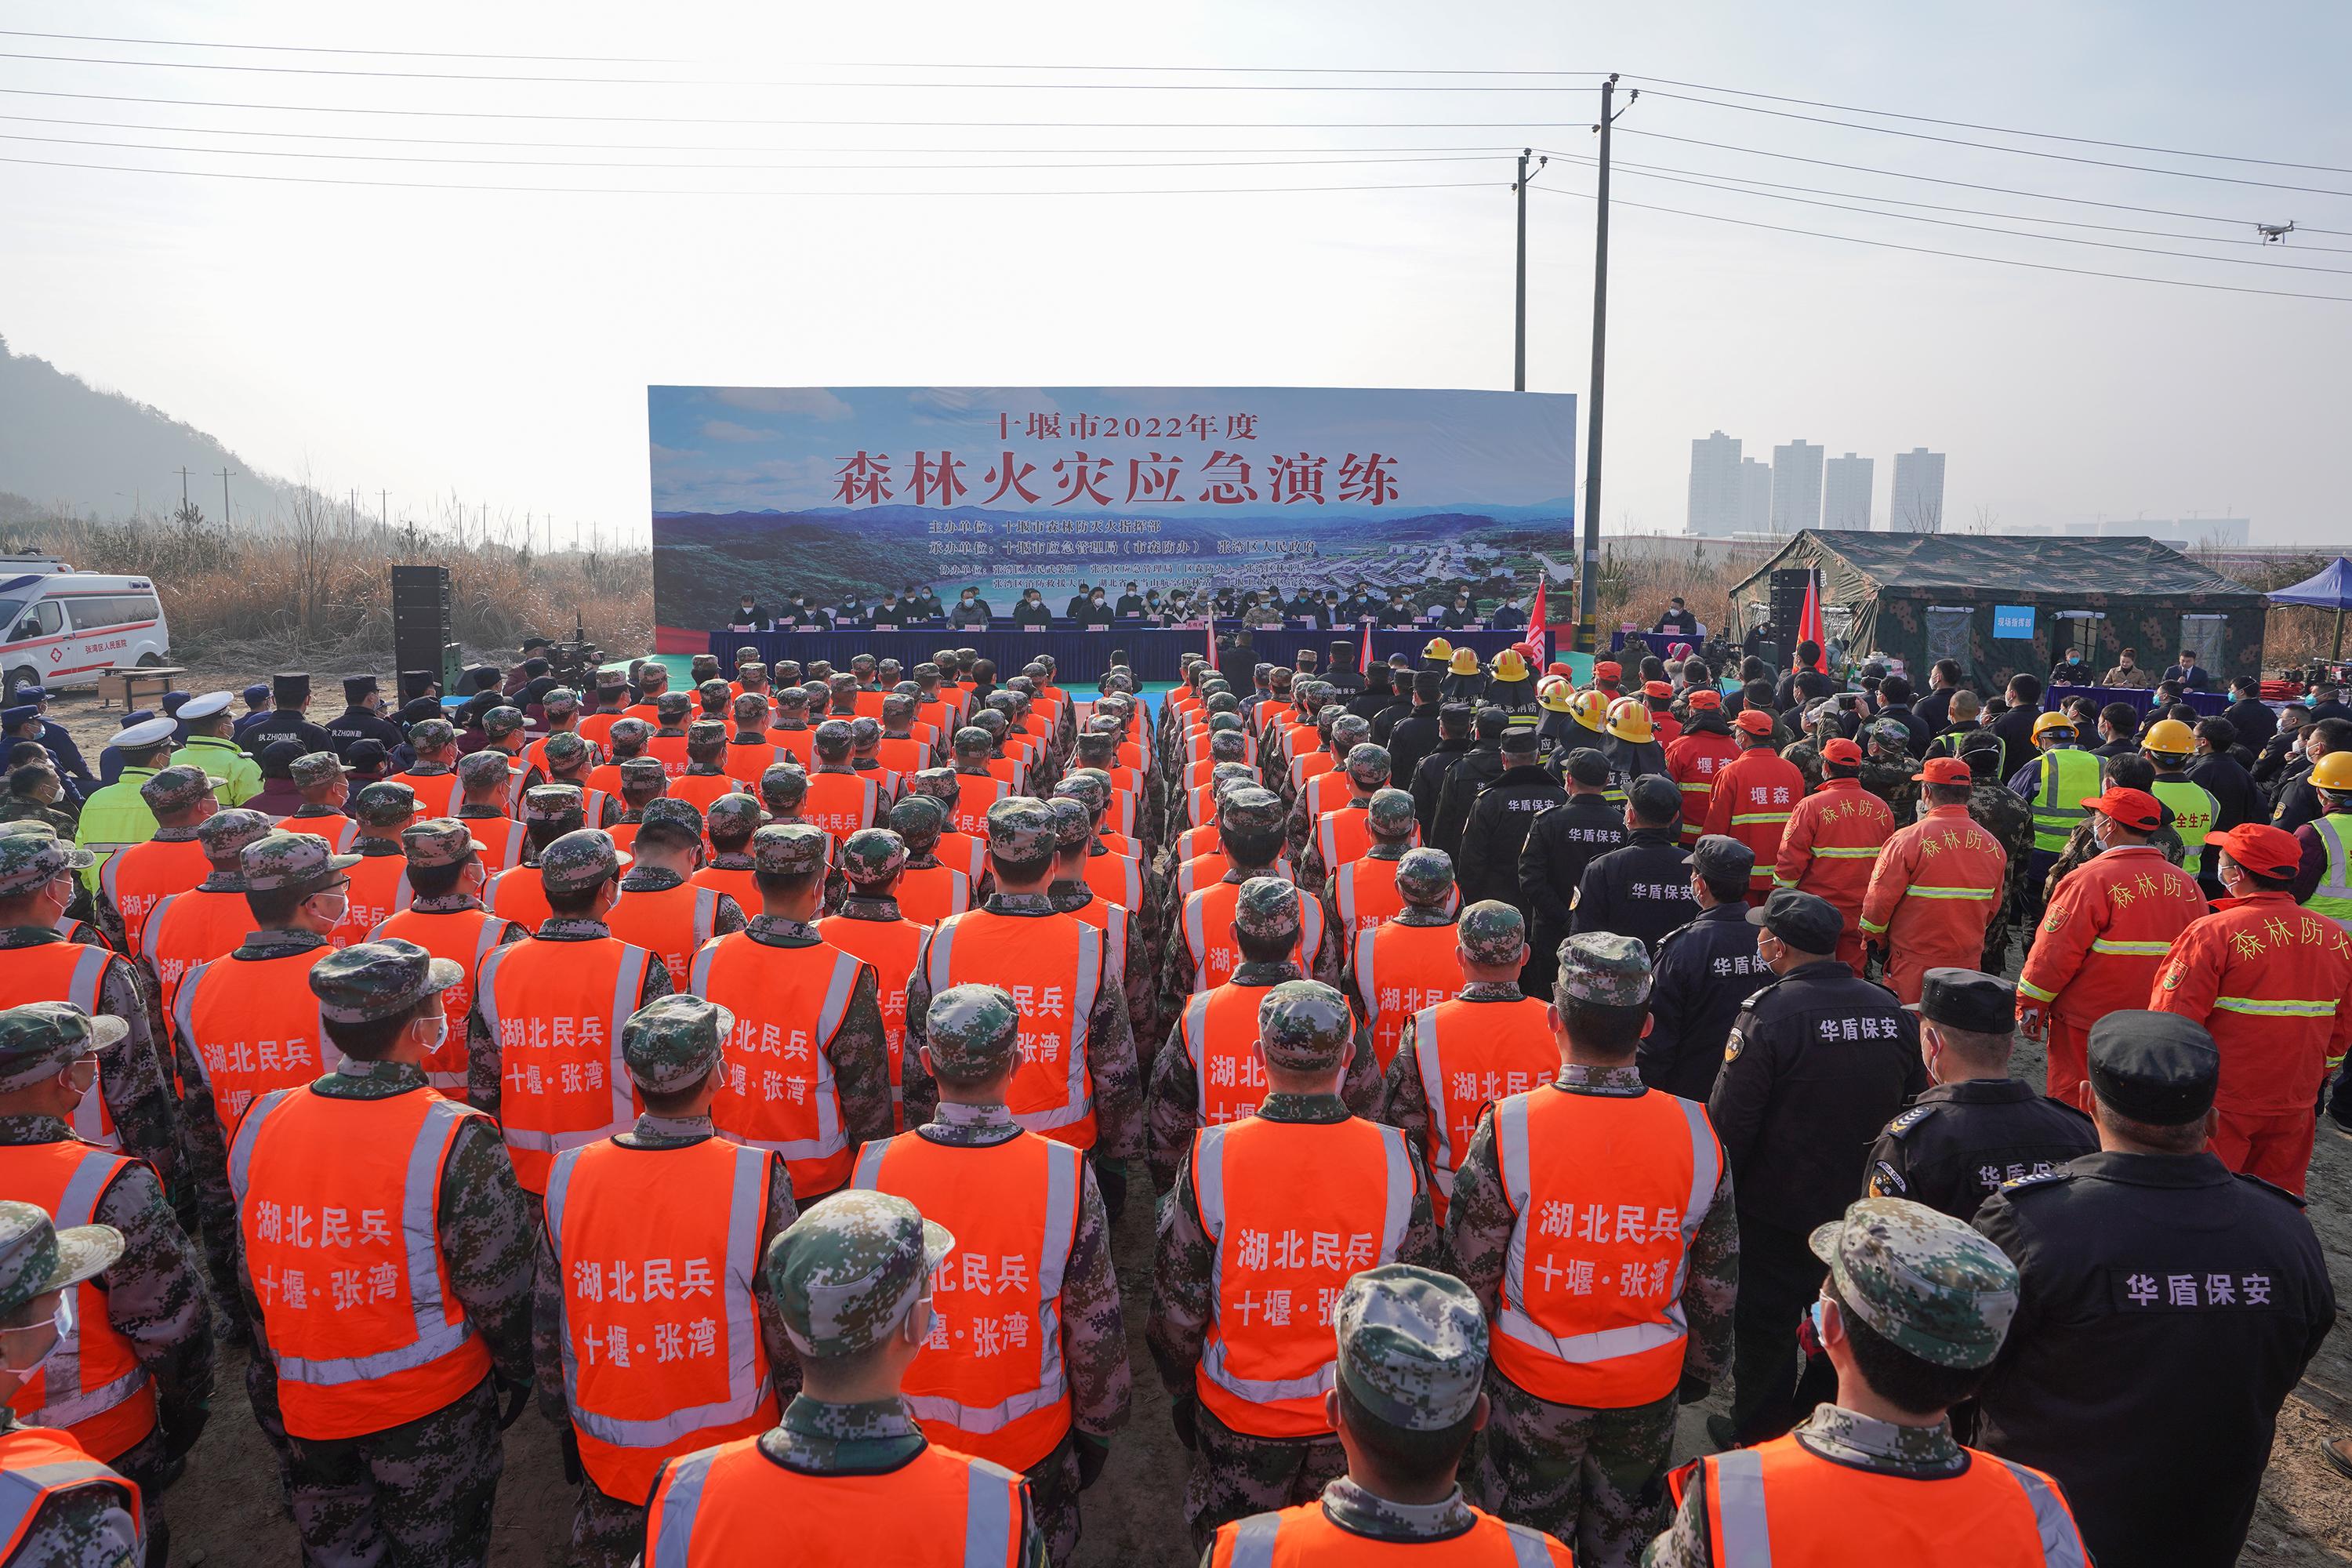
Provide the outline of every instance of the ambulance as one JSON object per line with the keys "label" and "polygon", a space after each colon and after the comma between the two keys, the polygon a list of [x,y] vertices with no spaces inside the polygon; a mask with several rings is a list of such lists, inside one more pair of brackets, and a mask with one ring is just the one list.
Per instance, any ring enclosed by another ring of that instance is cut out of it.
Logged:
{"label": "ambulance", "polygon": [[26,684],[51,687],[92,685],[110,667],[163,665],[169,654],[169,627],[151,578],[80,573],[54,557],[0,556],[0,690],[10,692]]}

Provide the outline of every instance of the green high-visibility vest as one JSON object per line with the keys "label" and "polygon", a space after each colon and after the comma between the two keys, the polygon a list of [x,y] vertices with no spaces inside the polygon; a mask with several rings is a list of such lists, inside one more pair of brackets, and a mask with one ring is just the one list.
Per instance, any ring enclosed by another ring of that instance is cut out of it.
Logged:
{"label": "green high-visibility vest", "polygon": [[2186,778],[2158,778],[2151,784],[2151,792],[2173,815],[2172,825],[2186,850],[2188,858],[2203,875],[2211,873],[2215,850],[2204,844],[2204,835],[2217,825],[2218,803],[2207,789]]}
{"label": "green high-visibility vest", "polygon": [[2352,841],[2352,812],[2336,812],[2311,824],[2327,854],[2326,865],[2317,888],[2303,907],[2335,920],[2343,928],[2352,932],[2352,852],[2347,852],[2347,843]]}
{"label": "green high-visibility vest", "polygon": [[2076,747],[2061,747],[2043,752],[2037,761],[2039,782],[2032,804],[2035,849],[2053,855],[2063,853],[2074,828],[2085,814],[2079,802],[2101,794],[2100,758]]}

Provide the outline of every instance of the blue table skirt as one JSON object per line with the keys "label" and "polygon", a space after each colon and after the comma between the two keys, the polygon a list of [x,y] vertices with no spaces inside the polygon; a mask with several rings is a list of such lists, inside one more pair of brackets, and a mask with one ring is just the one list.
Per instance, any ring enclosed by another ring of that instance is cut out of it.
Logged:
{"label": "blue table skirt", "polygon": [[[2085,696],[2104,706],[2116,701],[2129,704],[2144,715],[2154,705],[2155,694],[2152,689],[2112,688],[2098,686],[2061,685],[2049,688],[2042,703],[2046,710],[2054,710],[2067,700]],[[2225,692],[2189,691],[2181,700],[2203,716],[2221,715],[2231,700]]]}
{"label": "blue table skirt", "polygon": [[[1139,681],[1176,681],[1184,653],[1207,650],[1203,630],[1132,627],[1093,632],[1063,626],[1038,630],[952,628],[934,626],[906,630],[886,628],[801,632],[709,632],[709,649],[730,669],[738,647],[757,647],[763,660],[792,659],[803,665],[820,658],[844,669],[856,653],[897,658],[908,669],[943,647],[971,647],[1008,676],[1040,651],[1053,655],[1062,684],[1093,683],[1109,668],[1111,650],[1122,649]],[[1417,656],[1433,637],[1442,637],[1457,648],[1467,646],[1486,660],[1523,637],[1522,631],[1451,632],[1375,628],[1370,636],[1376,659],[1402,651]],[[1315,649],[1320,666],[1331,642],[1344,641],[1353,649],[1360,647],[1361,630],[1338,632],[1287,628],[1252,633],[1260,658],[1288,666],[1301,647]],[[1233,623],[1220,623],[1220,633],[1231,635]]]}

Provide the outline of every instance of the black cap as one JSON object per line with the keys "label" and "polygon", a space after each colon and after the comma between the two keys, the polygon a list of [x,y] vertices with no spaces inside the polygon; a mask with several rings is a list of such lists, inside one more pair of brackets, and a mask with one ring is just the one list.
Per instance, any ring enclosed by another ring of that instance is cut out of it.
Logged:
{"label": "black cap", "polygon": [[310,692],[310,676],[306,672],[281,672],[272,675],[271,685],[273,700],[291,702],[306,700]]}
{"label": "black cap", "polygon": [[359,675],[342,678],[341,685],[347,701],[354,703],[379,691],[379,682],[374,675]]}
{"label": "black cap", "polygon": [[1689,864],[1695,872],[1711,882],[1748,882],[1756,863],[1752,847],[1727,835],[1705,835],[1696,840],[1690,853]]}
{"label": "black cap", "polygon": [[1909,1005],[1924,1017],[1956,1029],[1984,1035],[2009,1035],[2015,1026],[2016,989],[2010,982],[1981,971],[1957,967],[1936,967],[1923,973],[1921,1001]]}
{"label": "black cap", "polygon": [[2206,1027],[2177,1014],[2126,1010],[2107,1014],[2090,1029],[2087,1050],[2089,1079],[2097,1099],[2126,1118],[2156,1126],[2179,1126],[2202,1118],[2214,1102],[2219,1073],[2219,1053]]}
{"label": "black cap", "polygon": [[1473,720],[1473,710],[1469,704],[1459,702],[1447,702],[1441,705],[1438,714],[1441,729],[1458,734],[1470,731]]}
{"label": "black cap", "polygon": [[1475,711],[1474,721],[1475,736],[1482,741],[1498,741],[1508,724],[1508,714],[1499,707],[1481,706]]}
{"label": "black cap", "polygon": [[1843,930],[1843,919],[1834,906],[1818,896],[1790,889],[1775,889],[1762,907],[1750,910],[1746,918],[1750,924],[1760,926],[1791,946],[1808,953],[1828,955],[1834,952]]}
{"label": "black cap", "polygon": [[276,779],[291,779],[290,768],[293,762],[306,753],[306,747],[299,741],[290,737],[268,742],[261,749],[257,758],[265,777]]}
{"label": "black cap", "polygon": [[1577,784],[1594,788],[1605,786],[1609,780],[1610,769],[1606,756],[1595,748],[1580,747],[1569,752],[1564,770],[1568,779]]}

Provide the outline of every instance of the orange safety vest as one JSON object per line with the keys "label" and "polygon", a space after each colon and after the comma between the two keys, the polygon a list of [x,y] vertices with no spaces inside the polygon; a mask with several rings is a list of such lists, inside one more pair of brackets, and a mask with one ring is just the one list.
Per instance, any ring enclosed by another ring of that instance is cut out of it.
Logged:
{"label": "orange safety vest", "polygon": [[[1922,1479],[1870,1471],[1816,1457],[1792,1435],[1704,1458],[1706,1524],[1714,1563],[1724,1568],[1769,1563],[1773,1568],[1835,1568],[1854,1562],[1853,1543],[1869,1541],[1874,1561],[1925,1564],[1974,1563],[2080,1568],[2089,1561],[2073,1516],[2057,1484],[2042,1472],[1971,1447],[1967,1468],[1955,1477]],[[1677,1503],[1687,1486],[1688,1466],[1670,1478]]]}
{"label": "orange safety vest", "polygon": [[426,1089],[378,1100],[338,1100],[302,1088],[274,1090],[259,1099],[237,1130],[227,1162],[247,1272],[276,1369],[284,1428],[294,1436],[325,1441],[386,1430],[444,1408],[476,1387],[491,1371],[491,1354],[451,1290],[438,1233],[438,1203],[446,1160],[462,1121],[483,1113]]}
{"label": "orange safety vest", "polygon": [[278,819],[278,826],[282,830],[320,838],[328,843],[335,854],[348,853],[350,844],[357,837],[358,825],[355,820],[337,811],[310,816],[292,815]]}
{"label": "orange safety vest", "polygon": [[789,762],[797,765],[805,773],[813,768],[813,729],[804,725],[798,728],[788,729],[772,725],[765,733],[779,753],[770,765]]}
{"label": "orange safety vest", "polygon": [[1590,1408],[1624,1408],[1649,1403],[1675,1389],[1682,1373],[1686,1327],[1680,1299],[1691,1241],[1708,1211],[1722,1166],[1722,1152],[1701,1104],[1652,1089],[1636,1098],[1597,1097],[1543,1088],[1496,1103],[1495,1137],[1504,1191],[1516,1217],[1490,1345],[1495,1368],[1516,1385],[1550,1403]]}
{"label": "orange safety vest", "polygon": [[[534,865],[517,865],[497,874],[488,884],[485,901],[498,916],[522,925],[535,934],[540,925],[551,916],[551,907],[547,899],[539,868]],[[616,848],[622,847],[616,834]]]}
{"label": "orange safety vest", "polygon": [[720,892],[688,880],[667,889],[624,889],[606,915],[608,928],[615,937],[657,954],[667,969],[674,990],[684,991],[693,954],[718,934],[715,929]]}
{"label": "orange safety vest", "polygon": [[904,1131],[902,1075],[908,988],[919,963],[922,944],[929,936],[930,927],[903,918],[894,921],[858,920],[833,914],[815,921],[815,930],[832,945],[871,964],[877,973],[887,1057],[895,1131]]}
{"label": "orange safety vest", "polygon": [[684,775],[688,764],[687,753],[688,737],[682,732],[666,734],[657,731],[646,742],[643,753],[662,762],[666,777],[673,783]]}
{"label": "orange safety vest", "polygon": [[902,777],[930,765],[931,750],[929,744],[911,734],[902,736],[885,733],[877,743],[875,758],[883,767]]}
{"label": "orange safety vest", "polygon": [[496,947],[484,955],[477,975],[475,1004],[499,1052],[501,1086],[499,1121],[521,1186],[542,1194],[554,1155],[621,1131],[634,1121],[638,1103],[622,1056],[622,1026],[637,1008],[650,953],[644,948],[609,937],[576,942],[525,941]]}
{"label": "orange safety vest", "polygon": [[128,1494],[129,1510],[140,1546],[136,1557],[143,1557],[145,1545],[142,1493],[139,1486],[92,1458],[67,1434],[51,1428],[20,1427],[0,1435],[0,1562],[14,1563],[14,1553],[30,1532],[42,1508],[51,1497],[91,1488],[115,1488]]}
{"label": "orange safety vest", "polygon": [[624,710],[594,710],[582,715],[575,726],[575,731],[609,757],[612,750],[610,732],[614,724],[629,714]]}
{"label": "orange safety vest", "polygon": [[689,879],[691,885],[710,889],[734,899],[747,917],[758,913],[762,907],[755,879],[755,872],[750,868],[720,867],[706,865],[693,873]]}
{"label": "orange safety vest", "polygon": [[1143,900],[1143,881],[1139,862],[1135,858],[1111,853],[1089,857],[1086,863],[1085,880],[1097,899],[1130,910],[1140,908]]}
{"label": "orange safety vest", "polygon": [[1180,1037],[1196,1080],[1195,1125],[1214,1126],[1253,1116],[1269,1089],[1265,1066],[1255,1047],[1258,1037],[1258,1015],[1270,988],[1228,981],[1213,990],[1190,995],[1179,1018]]}
{"label": "orange safety vest", "polygon": [[[1231,930],[1241,883],[1223,880],[1223,877],[1185,896],[1181,920],[1184,940],[1194,968],[1192,989],[1196,994],[1223,984],[1241,963],[1240,950]],[[1313,973],[1313,959],[1320,951],[1323,939],[1323,911],[1319,898],[1301,896],[1302,932],[1290,955],[1305,973]]]}
{"label": "orange safety vest", "polygon": [[386,782],[404,784],[411,789],[420,818],[451,816],[458,801],[458,778],[453,770],[427,774],[409,772],[392,774]]}
{"label": "orange safety vest", "polygon": [[803,1205],[845,1184],[853,1160],[829,1050],[844,1025],[864,961],[826,942],[794,948],[767,946],[739,931],[706,943],[693,957],[687,990],[730,1011],[736,1026],[721,1050],[725,1076],[711,1110],[720,1135],[784,1158],[796,1201]]}
{"label": "orange safety vest", "polygon": [[449,1033],[441,1047],[424,1063],[428,1079],[436,1089],[461,1095],[467,1088],[468,1058],[468,1020],[481,963],[499,944],[510,922],[483,909],[435,912],[410,909],[392,916],[370,936],[372,941],[391,938],[411,942],[437,956],[457,963],[464,972],[463,979],[441,992]]}
{"label": "orange safety vest", "polygon": [[1474,1524],[1463,1533],[1438,1541],[1378,1542],[1355,1534],[1332,1522],[1319,1501],[1254,1515],[1219,1528],[1213,1542],[1209,1568],[1312,1568],[1326,1563],[1351,1568],[1409,1562],[1412,1568],[1572,1568],[1570,1549],[1557,1540],[1528,1526],[1507,1522],[1473,1506]]}
{"label": "orange safety vest", "polygon": [[[99,997],[108,968],[119,956],[102,945],[65,942],[0,950],[0,1009],[47,1001],[65,1001],[95,1016],[100,1013]],[[84,1142],[109,1150],[120,1149],[120,1140],[100,1085],[95,1083],[72,1111],[68,1123]]]}
{"label": "orange safety vest", "polygon": [[980,910],[947,918],[937,926],[924,951],[924,968],[934,997],[952,984],[972,982],[1005,984],[1021,1016],[1018,1042],[1022,1058],[1008,1089],[1008,1106],[1022,1127],[1083,1149],[1092,1148],[1097,1136],[1087,1025],[1105,976],[1104,933],[1071,915],[1004,916]]}
{"label": "orange safety vest", "polygon": [[963,871],[944,865],[903,869],[896,895],[903,915],[911,921],[934,927],[950,915],[961,914],[971,907],[972,880]]}
{"label": "orange safety vest", "polygon": [[100,869],[100,886],[122,916],[128,952],[138,952],[144,921],[158,901],[168,895],[193,889],[209,875],[211,868],[200,842],[193,838],[174,841],[149,840],[130,846],[108,857]]}
{"label": "orange safety vest", "polygon": [[559,1279],[561,1363],[567,1405],[588,1479],[608,1497],[624,1500],[647,1496],[663,1460],[764,1430],[776,1419],[777,1402],[759,1331],[754,1291],[773,1157],[716,1137],[683,1148],[636,1151],[608,1140],[564,1152],[551,1165],[544,1221]]}
{"label": "orange safety vest", "polygon": [[1414,1017],[1416,1062],[1430,1117],[1423,1153],[1432,1173],[1433,1211],[1442,1225],[1454,1177],[1486,1105],[1531,1090],[1554,1078],[1560,1061],[1547,1017],[1547,1004],[1532,997],[1511,1002],[1467,1001],[1456,997],[1421,1010]]}
{"label": "orange safety vest", "polygon": [[345,916],[330,933],[330,945],[338,950],[360,942],[392,915],[408,907],[410,894],[404,854],[367,856],[348,868],[348,905]]}
{"label": "orange safety vest", "polygon": [[976,889],[987,871],[985,837],[960,831],[950,826],[941,836],[934,850],[934,857],[941,865],[959,870]]}
{"label": "orange safety vest", "polygon": [[814,1474],[789,1469],[762,1456],[754,1436],[687,1455],[665,1467],[650,1501],[643,1561],[656,1568],[722,1568],[771,1560],[778,1554],[781,1531],[788,1531],[793,1555],[811,1563],[865,1563],[898,1568],[1013,1568],[1020,1559],[1024,1478],[986,1461],[929,1445],[903,1466],[881,1474]]}
{"label": "orange safety vest", "polygon": [[[74,1334],[60,1339],[46,1363],[11,1395],[10,1405],[26,1424],[66,1429],[91,1457],[110,1462],[152,1432],[158,1420],[153,1385],[129,1340],[114,1327],[108,1314],[108,1290],[94,1278],[77,1286],[78,1323]],[[62,1228],[92,1225],[105,1191],[133,1159],[68,1139],[56,1142],[0,1147],[0,1197],[37,1205]]]}
{"label": "orange safety vest", "polygon": [[326,1038],[318,1001],[307,979],[311,967],[333,950],[325,945],[265,959],[240,959],[231,955],[196,965],[183,981],[172,1011],[174,1022],[199,1065],[224,1133],[234,1128],[255,1099],[274,1089],[306,1085],[326,1070]]}
{"label": "orange safety vest", "polygon": [[1348,805],[1318,815],[1316,840],[1327,875],[1362,858],[1374,842],[1369,825],[1369,811],[1362,806]]}
{"label": "orange safety vest", "polygon": [[859,1154],[854,1186],[901,1195],[953,1232],[957,1247],[935,1274],[931,1333],[903,1384],[902,1394],[928,1436],[945,1447],[1022,1471],[1040,1462],[1058,1446],[1073,1422],[1062,1354],[1060,1296],[1076,1232],[1084,1155],[1075,1147],[1026,1132],[988,1147],[949,1147],[910,1132],[866,1144]]}
{"label": "orange safety vest", "polygon": [[1356,1272],[1395,1258],[1409,1223],[1416,1181],[1402,1131],[1355,1117],[1335,1124],[1273,1121],[1253,1117],[1199,1131],[1191,1152],[1192,1195],[1216,1255],[1212,1314],[1194,1382],[1202,1405],[1231,1429],[1251,1436],[1283,1438],[1328,1435],[1322,1396],[1335,1385],[1334,1316],[1341,1286]]}
{"label": "orange safety vest", "polygon": [[[520,864],[529,844],[526,826],[508,816],[491,817],[468,817],[457,819],[483,847],[476,853],[488,877],[494,877],[505,869]],[[583,819],[587,826],[597,826],[597,817],[592,814]]]}
{"label": "orange safety vest", "polygon": [[824,828],[838,843],[852,833],[875,824],[882,798],[879,784],[866,774],[820,772],[810,774],[803,811],[803,820]]}
{"label": "orange safety vest", "polygon": [[958,771],[958,798],[950,808],[949,826],[952,831],[984,839],[987,812],[995,802],[1013,794],[1013,785],[1005,779],[991,774],[974,774]]}
{"label": "orange safety vest", "polygon": [[192,889],[165,897],[152,909],[143,930],[140,952],[157,979],[163,1005],[168,1016],[183,979],[199,963],[224,956],[234,950],[254,928],[249,906],[243,892],[218,892]]}
{"label": "orange safety vest", "polygon": [[1453,923],[1436,926],[1405,925],[1392,918],[1356,942],[1351,966],[1358,999],[1364,1009],[1380,1069],[1384,1073],[1398,1051],[1405,1019],[1456,995],[1463,984],[1456,951],[1459,934]]}
{"label": "orange safety vest", "polygon": [[745,793],[737,779],[723,772],[716,773],[689,773],[671,781],[667,793],[670,798],[682,800],[694,806],[698,812],[706,813],[714,802],[730,794]]}
{"label": "orange safety vest", "polygon": [[728,776],[744,785],[749,793],[756,794],[760,781],[766,770],[780,761],[776,746],[764,739],[757,742],[740,742],[730,738],[720,765]]}

